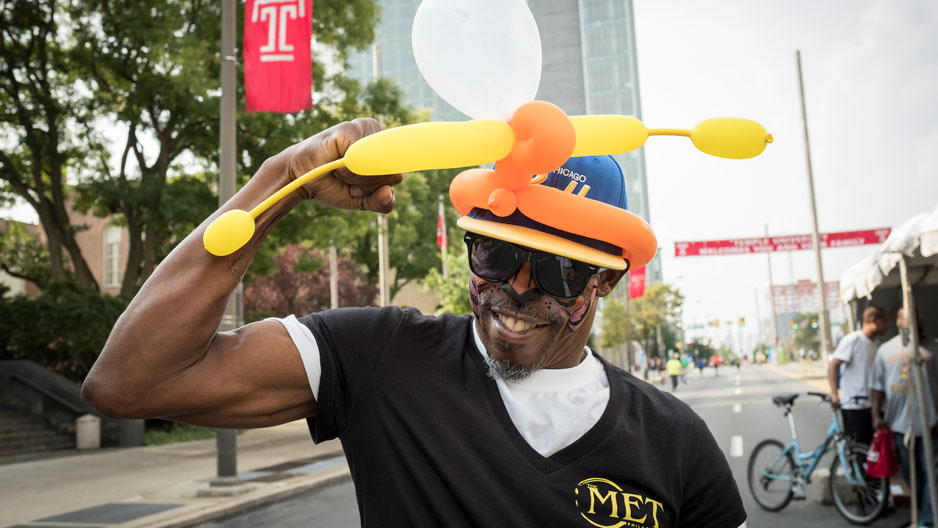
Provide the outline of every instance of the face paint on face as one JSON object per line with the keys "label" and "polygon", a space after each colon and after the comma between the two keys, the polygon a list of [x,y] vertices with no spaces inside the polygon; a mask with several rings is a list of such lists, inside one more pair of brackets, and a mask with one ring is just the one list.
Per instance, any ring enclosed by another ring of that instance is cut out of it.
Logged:
{"label": "face paint on face", "polygon": [[[476,316],[476,326],[490,360],[489,374],[496,373],[499,378],[515,380],[542,368],[568,368],[574,366],[581,360],[598,292],[598,279],[594,276],[579,297],[567,300],[555,298],[538,291],[532,282],[528,288],[503,281],[490,281],[471,275],[469,286],[470,304]],[[535,325],[519,328],[519,319]],[[523,296],[536,292],[538,296],[522,301]],[[493,367],[512,367],[507,370]],[[506,291],[508,287],[514,288],[513,292]]]}
{"label": "face paint on face", "polygon": [[490,290],[495,288],[498,284],[485,280],[473,274],[470,276],[469,291],[469,295],[470,305],[473,312],[478,315],[479,314],[480,296],[483,295]]}
{"label": "face paint on face", "polygon": [[596,301],[596,289],[593,284],[589,284],[580,296],[572,299],[558,299],[551,297],[545,296],[545,305],[552,318],[566,320],[566,326],[572,332],[576,332],[587,319],[587,317]]}

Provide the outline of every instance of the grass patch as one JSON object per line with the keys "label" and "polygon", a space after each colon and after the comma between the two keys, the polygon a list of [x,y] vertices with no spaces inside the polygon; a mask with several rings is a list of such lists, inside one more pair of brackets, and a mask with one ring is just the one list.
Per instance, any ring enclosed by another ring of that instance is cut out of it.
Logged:
{"label": "grass patch", "polygon": [[145,434],[145,445],[159,445],[186,441],[207,439],[215,437],[215,429],[174,422],[167,422],[156,427],[147,427]]}

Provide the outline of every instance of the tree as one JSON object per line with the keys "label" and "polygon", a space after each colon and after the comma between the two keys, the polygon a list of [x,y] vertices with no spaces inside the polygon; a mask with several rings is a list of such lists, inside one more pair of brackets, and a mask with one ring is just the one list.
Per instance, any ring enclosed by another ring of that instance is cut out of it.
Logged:
{"label": "tree", "polygon": [[67,206],[69,169],[78,169],[83,162],[81,138],[73,132],[92,119],[88,97],[75,87],[78,77],[71,54],[72,40],[59,22],[68,19],[66,10],[55,0],[5,0],[0,3],[0,137],[5,138],[0,145],[0,200],[9,202],[15,196],[29,204],[36,212],[46,236],[52,279],[63,282],[71,272],[80,287],[93,290],[99,288],[75,239],[76,227],[70,223]]}
{"label": "tree", "polygon": [[11,276],[31,281],[41,289],[51,283],[52,275],[47,247],[42,244],[37,236],[29,232],[26,225],[14,221],[6,223],[6,232],[0,236],[0,268]]}
{"label": "tree", "polygon": [[[304,314],[328,309],[331,305],[330,292],[330,272],[327,254],[300,244],[286,246],[276,260],[278,271],[271,276],[261,277],[256,276],[245,286],[244,297],[245,320],[251,321],[271,316],[282,317],[292,314]],[[367,281],[360,265],[347,258],[340,258],[337,263],[338,273],[338,294],[339,306],[373,306],[378,289],[375,285]]]}
{"label": "tree", "polygon": [[807,353],[812,350],[816,352],[820,350],[820,341],[818,325],[818,317],[817,313],[801,313],[795,318],[798,323],[798,329],[793,329],[792,338],[793,346],[796,351],[802,349]]}
{"label": "tree", "polygon": [[[608,333],[609,343],[625,343],[624,339],[628,336],[641,342],[648,355],[663,357],[665,351],[657,349],[657,334],[659,327],[662,332],[662,341],[666,349],[675,345],[677,333],[673,325],[678,319],[683,298],[676,287],[662,283],[654,283],[646,286],[643,296],[629,301],[627,309],[621,300],[610,298],[606,301],[603,317],[603,326],[604,336]],[[608,312],[610,305],[612,310]]]}
{"label": "tree", "polygon": [[468,264],[468,255],[466,246],[459,243],[457,248],[450,247],[446,255],[448,278],[443,278],[442,273],[435,267],[431,267],[423,281],[426,289],[439,297],[441,301],[437,314],[446,312],[460,314],[472,313],[468,292],[468,287],[471,273]]}
{"label": "tree", "polygon": [[[101,215],[116,215],[130,232],[130,249],[121,292],[129,296],[177,241],[177,231],[206,216],[215,205],[207,193],[185,193],[215,180],[219,102],[219,39],[220,3],[197,0],[158,0],[151,2],[31,2],[11,0],[0,3],[3,30],[0,56],[0,131],[14,139],[0,145],[0,191],[3,201],[18,197],[35,208],[46,233],[54,280],[63,280],[72,268],[79,286],[98,288],[72,235],[81,227],[70,224],[66,205],[73,197],[78,206]],[[292,115],[258,113],[238,116],[241,182],[281,148],[345,119],[382,112],[391,123],[411,120],[411,113],[400,104],[400,93],[388,82],[375,83],[366,89],[340,73],[328,76],[321,61],[314,64],[314,91],[321,96],[315,108]],[[354,0],[318,5],[313,23],[316,43],[342,63],[351,47],[362,48],[373,40],[378,11],[375,0]],[[302,239],[294,231],[284,229],[281,244]]]}

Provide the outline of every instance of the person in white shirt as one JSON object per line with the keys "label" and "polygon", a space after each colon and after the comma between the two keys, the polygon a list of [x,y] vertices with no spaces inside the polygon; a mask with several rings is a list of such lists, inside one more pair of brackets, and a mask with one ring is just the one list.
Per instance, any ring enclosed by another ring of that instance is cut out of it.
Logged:
{"label": "person in white shirt", "polygon": [[860,329],[850,333],[842,338],[834,352],[828,371],[828,378],[832,395],[831,406],[841,409],[845,433],[853,437],[855,441],[868,445],[871,441],[873,433],[872,416],[870,409],[870,376],[878,345],[874,338],[888,331],[888,322],[886,312],[881,308],[871,305],[865,309],[862,315],[862,325]]}

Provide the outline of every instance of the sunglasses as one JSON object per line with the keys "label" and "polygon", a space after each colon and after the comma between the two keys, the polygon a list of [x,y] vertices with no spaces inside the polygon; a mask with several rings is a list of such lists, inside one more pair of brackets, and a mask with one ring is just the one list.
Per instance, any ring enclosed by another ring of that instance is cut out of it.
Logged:
{"label": "sunglasses", "polygon": [[493,282],[502,282],[510,280],[518,271],[524,262],[531,262],[531,274],[538,289],[546,294],[559,299],[571,299],[580,296],[593,275],[606,269],[547,252],[527,249],[511,243],[467,232],[464,238],[468,249],[470,270],[478,277]]}

